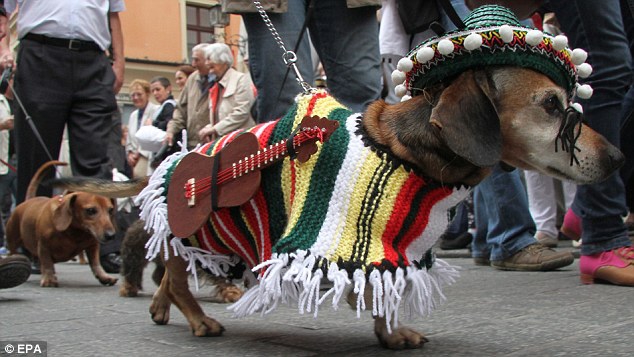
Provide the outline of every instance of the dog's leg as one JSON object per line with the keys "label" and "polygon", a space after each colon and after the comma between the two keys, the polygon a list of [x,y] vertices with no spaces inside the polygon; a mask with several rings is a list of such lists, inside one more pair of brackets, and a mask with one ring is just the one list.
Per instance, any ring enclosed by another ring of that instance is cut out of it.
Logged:
{"label": "dog's leg", "polygon": [[241,298],[243,294],[242,289],[230,282],[225,278],[211,275],[206,278],[209,280],[215,285],[216,291],[216,297],[219,303],[231,303],[235,302]]}
{"label": "dog's leg", "polygon": [[[392,334],[388,333],[387,329],[386,320],[384,317],[375,317],[374,326],[375,334],[382,346],[386,348],[399,350],[402,349],[413,349],[423,347],[421,346],[429,340],[424,335],[410,328],[403,326],[392,328]],[[372,290],[371,285],[365,287],[364,294],[365,307],[372,308]],[[348,294],[346,299],[348,303],[353,309],[357,308],[357,295],[352,289]]]}
{"label": "dog's leg", "polygon": [[109,286],[113,285],[119,280],[107,274],[101,265],[100,261],[99,250],[99,244],[95,244],[90,247],[86,249],[86,251],[91,269],[94,275],[98,280],[101,284]]}
{"label": "dog's leg", "polygon": [[150,308],[150,312],[152,320],[157,324],[162,325],[167,324],[169,320],[169,316],[170,312],[171,302],[168,296],[167,291],[169,288],[170,280],[168,276],[169,274],[167,270],[164,273],[158,289],[154,294]]}
{"label": "dog's leg", "polygon": [[169,316],[169,305],[165,300],[166,295],[171,302],[175,304],[187,319],[192,329],[193,334],[197,336],[220,336],[224,330],[223,326],[215,320],[205,315],[202,309],[189,290],[188,279],[188,274],[186,270],[187,263],[179,256],[175,256],[170,248],[169,259],[165,262],[166,270],[160,287],[154,296],[150,311],[152,318],[156,323],[161,324],[167,323]]}
{"label": "dog's leg", "polygon": [[85,251],[83,251],[78,254],[78,256],[79,264],[86,265],[88,262],[86,258],[86,256]]}
{"label": "dog's leg", "polygon": [[49,251],[47,246],[41,242],[38,246],[38,254],[40,265],[41,275],[40,286],[45,287],[58,287],[58,283],[54,267],[54,262]]}
{"label": "dog's leg", "polygon": [[420,333],[406,326],[400,326],[392,329],[392,334],[388,333],[385,318],[381,317],[375,317],[374,325],[375,334],[383,347],[391,349],[413,349],[422,347],[424,343],[428,342],[428,339]]}
{"label": "dog's leg", "polygon": [[[127,230],[121,245],[121,259],[122,263],[120,273],[123,278],[123,283],[120,288],[119,295],[123,297],[134,297],[138,295],[138,291],[142,289],[143,272],[148,262],[145,258],[146,249],[144,247],[150,236],[145,230],[143,226],[144,222],[140,220],[136,220]],[[160,284],[160,278],[158,285]]]}

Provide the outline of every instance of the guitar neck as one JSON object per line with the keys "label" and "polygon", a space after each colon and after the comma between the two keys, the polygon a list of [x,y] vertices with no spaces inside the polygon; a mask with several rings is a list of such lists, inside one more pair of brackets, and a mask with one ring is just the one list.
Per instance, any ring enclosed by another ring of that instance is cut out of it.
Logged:
{"label": "guitar neck", "polygon": [[[278,162],[289,156],[288,147],[288,140],[281,141],[270,145],[259,150],[255,153],[245,157],[237,162],[233,163],[231,167],[224,170],[219,174],[219,178],[229,176],[234,179],[251,172],[261,170]],[[297,151],[301,150],[302,145],[312,141],[321,140],[321,129],[317,128],[305,128],[292,137],[292,146],[293,150]],[[225,174],[230,173],[230,175]]]}

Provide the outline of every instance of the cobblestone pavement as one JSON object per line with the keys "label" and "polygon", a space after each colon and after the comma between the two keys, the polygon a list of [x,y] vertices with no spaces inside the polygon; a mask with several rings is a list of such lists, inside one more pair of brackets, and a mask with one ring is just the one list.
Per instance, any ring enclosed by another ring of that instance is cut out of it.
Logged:
{"label": "cobblestone pavement", "polygon": [[[223,324],[226,330],[222,337],[199,338],[192,335],[183,315],[173,306],[169,325],[160,326],[153,323],[148,312],[152,294],[156,289],[150,278],[150,269],[146,269],[145,289],[138,298],[122,298],[118,296],[118,286],[103,287],[93,278],[88,267],[74,262],[56,264],[60,288],[39,288],[39,275],[32,275],[29,281],[16,288],[0,290],[0,341],[47,341],[48,356],[365,356],[393,355],[380,347],[373,333],[373,322],[369,312],[357,319],[354,311],[344,306],[334,312],[326,302],[321,306],[317,320],[311,314],[299,315],[296,308],[283,306],[269,315],[234,320],[225,305],[207,301],[212,291],[204,288],[197,292],[204,310]],[[445,290],[448,300],[430,317],[405,323],[426,334],[430,341],[420,350],[397,352],[404,356],[632,356],[634,343],[634,289],[607,285],[583,285],[579,282],[578,263],[556,272],[506,272],[474,265],[467,252],[453,252],[448,262],[462,267],[461,278]]]}

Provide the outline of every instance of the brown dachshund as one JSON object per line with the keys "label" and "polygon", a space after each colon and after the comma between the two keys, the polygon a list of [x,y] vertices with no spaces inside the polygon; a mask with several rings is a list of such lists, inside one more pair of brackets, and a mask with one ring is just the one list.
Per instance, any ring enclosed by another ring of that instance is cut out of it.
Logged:
{"label": "brown dachshund", "polygon": [[116,232],[113,224],[114,200],[101,196],[83,192],[75,192],[50,198],[46,197],[34,197],[45,170],[54,165],[66,165],[66,163],[51,160],[40,167],[33,177],[28,187],[25,201],[17,206],[7,222],[6,233],[9,251],[14,254],[20,246],[29,251],[33,257],[39,258],[41,273],[40,285],[44,287],[57,287],[58,283],[54,267],[55,263],[68,261],[86,250],[92,272],[102,285],[114,285],[118,280],[105,272],[100,263],[99,244]]}
{"label": "brown dachshund", "polygon": [[[576,142],[579,164],[571,165],[570,153],[562,150],[554,151],[559,130],[565,117],[564,110],[568,105],[566,91],[544,75],[532,70],[513,67],[504,67],[496,69],[467,70],[447,85],[441,85],[407,101],[392,106],[380,101],[373,103],[363,115],[362,126],[374,143],[383,146],[400,159],[413,165],[427,176],[446,184],[459,184],[476,185],[490,173],[491,166],[499,161],[511,166],[542,171],[552,176],[581,183],[597,182],[605,178],[623,163],[623,155],[603,137],[584,124],[580,124],[579,136]],[[206,315],[189,290],[187,268],[188,262],[169,249],[169,259],[165,262],[167,270],[160,287],[155,294],[150,309],[154,323],[163,324],[168,323],[170,306],[173,302],[187,318],[195,336],[214,336],[222,334],[224,328],[220,323]],[[386,329],[385,317],[375,317],[375,333],[383,345],[390,348],[419,347],[427,340],[423,335],[405,326],[400,326],[390,333]],[[146,181],[132,181],[112,184],[84,181],[70,182],[61,182],[61,187],[86,190],[115,197],[138,193]],[[348,296],[353,306],[357,297]],[[371,303],[366,295],[366,305]]]}

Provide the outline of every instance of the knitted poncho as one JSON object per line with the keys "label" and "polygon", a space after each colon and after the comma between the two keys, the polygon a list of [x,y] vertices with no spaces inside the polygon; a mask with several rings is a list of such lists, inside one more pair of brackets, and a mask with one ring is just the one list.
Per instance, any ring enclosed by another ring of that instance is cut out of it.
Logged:
{"label": "knitted poncho", "polygon": [[[340,122],[340,126],[309,160],[303,164],[288,158],[262,171],[261,187],[250,201],[239,207],[222,209],[212,213],[209,220],[195,236],[183,241],[175,238],[170,241],[176,252],[190,261],[190,268],[197,261],[217,274],[223,275],[227,267],[236,263],[238,257],[259,274],[260,284],[250,289],[237,303],[230,307],[239,317],[258,311],[270,311],[281,301],[298,301],[300,311],[317,311],[320,304],[331,294],[333,306],[337,306],[346,286],[350,285],[362,296],[367,282],[372,283],[374,301],[372,308],[374,314],[396,320],[399,306],[403,301],[411,316],[428,314],[441,296],[440,286],[452,282],[457,273],[442,260],[423,261],[425,255],[446,227],[446,210],[466,196],[466,190],[458,190],[424,178],[389,153],[372,145],[371,140],[363,135],[361,115],[352,113],[323,91],[318,91],[309,95],[300,95],[295,106],[279,121],[259,125],[249,130],[257,136],[262,147],[287,139],[305,115],[327,117]],[[167,247],[166,238],[169,232],[166,223],[160,219],[165,213],[161,197],[169,186],[169,174],[183,154],[168,159],[153,176],[148,187],[139,197],[143,203],[142,216],[155,233],[148,245],[150,258],[155,256],[162,246]],[[212,156],[240,133],[235,132],[197,150]],[[324,275],[333,283],[332,289],[320,296],[320,284]],[[357,302],[358,311],[366,307],[360,297]]]}

